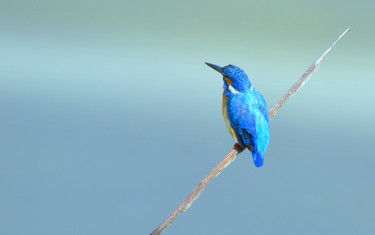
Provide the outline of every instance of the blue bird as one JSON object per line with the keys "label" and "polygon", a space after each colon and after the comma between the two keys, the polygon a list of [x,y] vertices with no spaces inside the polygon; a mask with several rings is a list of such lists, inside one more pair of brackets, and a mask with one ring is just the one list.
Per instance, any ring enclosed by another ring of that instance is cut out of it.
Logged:
{"label": "blue bird", "polygon": [[223,75],[224,88],[222,106],[222,111],[226,124],[228,130],[235,140],[239,143],[240,147],[249,149],[252,153],[253,160],[256,167],[261,167],[264,163],[264,155],[270,142],[269,123],[269,115],[266,102],[262,94],[253,87],[245,72],[237,66],[229,65],[222,67],[213,64],[207,63],[206,64]]}

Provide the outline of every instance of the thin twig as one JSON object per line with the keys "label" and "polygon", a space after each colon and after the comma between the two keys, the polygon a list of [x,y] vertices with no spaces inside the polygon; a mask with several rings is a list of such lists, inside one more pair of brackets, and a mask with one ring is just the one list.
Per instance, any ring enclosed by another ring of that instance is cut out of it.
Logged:
{"label": "thin twig", "polygon": [[332,50],[335,45],[346,35],[346,33],[350,31],[352,27],[350,26],[337,38],[335,42],[333,42],[331,46],[313,63],[305,72],[299,79],[288,91],[278,102],[274,107],[269,110],[269,115],[271,120],[274,117],[278,111],[287,100],[292,96],[310,79],[312,74],[316,71],[320,64],[328,53]]}
{"label": "thin twig", "polygon": [[[226,167],[233,161],[234,161],[238,154],[244,151],[238,147],[234,147],[214,169],[202,180],[199,184],[171,214],[150,234],[153,235],[158,235],[162,233],[174,220],[179,214],[187,210],[192,204],[200,195],[211,180],[221,174],[225,167]],[[274,107],[269,110],[269,115],[271,119],[276,115],[278,111],[287,100],[293,95],[309,80],[311,76],[316,70],[325,57],[333,48],[345,35],[352,28],[351,26],[346,29],[328,49],[313,63],[299,79],[288,91],[278,102]]]}

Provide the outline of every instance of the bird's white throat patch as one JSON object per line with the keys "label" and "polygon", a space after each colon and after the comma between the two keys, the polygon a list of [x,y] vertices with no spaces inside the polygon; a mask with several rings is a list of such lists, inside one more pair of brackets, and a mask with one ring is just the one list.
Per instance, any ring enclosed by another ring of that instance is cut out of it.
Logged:
{"label": "bird's white throat patch", "polygon": [[228,89],[232,94],[239,94],[240,92],[235,89],[231,84],[230,86],[229,84]]}

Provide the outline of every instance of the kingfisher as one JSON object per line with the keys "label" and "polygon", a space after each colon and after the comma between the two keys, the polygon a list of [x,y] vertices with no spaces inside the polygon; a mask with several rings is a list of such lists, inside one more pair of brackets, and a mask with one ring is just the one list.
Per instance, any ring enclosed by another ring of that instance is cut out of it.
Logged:
{"label": "kingfisher", "polygon": [[261,167],[264,163],[264,155],[268,147],[270,141],[269,124],[269,114],[266,102],[263,95],[257,90],[253,86],[245,72],[237,66],[229,65],[222,67],[213,64],[205,63],[210,67],[223,75],[223,90],[222,112],[228,130],[237,143],[234,145],[238,145],[243,149],[248,148],[252,153],[253,160],[256,167]]}

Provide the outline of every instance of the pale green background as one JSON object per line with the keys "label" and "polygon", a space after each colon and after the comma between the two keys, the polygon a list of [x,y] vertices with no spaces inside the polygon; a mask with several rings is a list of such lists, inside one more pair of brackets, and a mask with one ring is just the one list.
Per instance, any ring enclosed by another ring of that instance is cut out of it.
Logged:
{"label": "pale green background", "polygon": [[283,107],[271,124],[271,142],[263,169],[255,168],[249,152],[245,152],[208,186],[198,201],[166,230],[165,234],[375,234],[375,182],[374,133],[375,5],[373,1],[78,1],[0,1],[0,234],[149,234],[225,155],[235,143],[228,133],[221,115],[222,81],[219,74],[203,64],[209,62],[224,66],[230,63],[240,66],[247,72],[256,88],[262,91],[271,107],[322,52],[351,24],[353,29],[325,60],[310,82]]}

